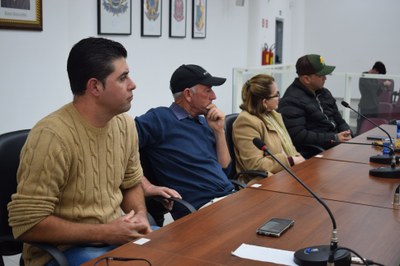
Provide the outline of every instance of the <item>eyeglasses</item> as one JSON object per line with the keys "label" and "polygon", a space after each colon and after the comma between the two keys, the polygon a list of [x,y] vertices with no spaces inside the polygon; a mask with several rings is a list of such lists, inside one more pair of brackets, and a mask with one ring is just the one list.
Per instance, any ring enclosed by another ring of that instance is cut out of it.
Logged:
{"label": "eyeglasses", "polygon": [[276,95],[270,96],[265,98],[268,100],[274,98],[280,97],[280,93],[281,92],[277,91]]}

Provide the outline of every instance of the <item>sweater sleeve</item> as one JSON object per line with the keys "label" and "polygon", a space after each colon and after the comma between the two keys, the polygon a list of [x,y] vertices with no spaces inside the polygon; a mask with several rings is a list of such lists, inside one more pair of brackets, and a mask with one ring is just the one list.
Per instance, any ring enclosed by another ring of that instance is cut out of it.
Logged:
{"label": "sweater sleeve", "polygon": [[140,182],[143,175],[143,171],[141,166],[139,150],[138,135],[135,122],[132,118],[126,117],[127,120],[126,123],[127,138],[125,143],[126,143],[128,151],[128,164],[125,172],[125,176],[121,186],[122,189],[126,189],[134,186]]}
{"label": "sweater sleeve", "polygon": [[9,216],[9,223],[13,230],[14,236],[18,237],[26,231],[54,212],[55,206],[58,202],[58,197],[60,190],[65,184],[68,170],[65,166],[69,160],[65,154],[65,149],[57,137],[48,130],[40,130],[36,131],[32,131],[28,138],[27,142],[24,146],[21,153],[21,161],[17,175],[18,186],[17,191],[12,197],[12,201],[8,204]]}

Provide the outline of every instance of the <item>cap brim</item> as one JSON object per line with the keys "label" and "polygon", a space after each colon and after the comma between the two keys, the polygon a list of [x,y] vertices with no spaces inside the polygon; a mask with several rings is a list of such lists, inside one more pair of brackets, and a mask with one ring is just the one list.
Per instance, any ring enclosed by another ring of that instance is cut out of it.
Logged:
{"label": "cap brim", "polygon": [[198,83],[200,84],[208,86],[219,86],[225,83],[226,79],[227,78],[213,77],[208,77],[206,78],[200,82]]}
{"label": "cap brim", "polygon": [[331,66],[325,65],[323,69],[320,71],[316,73],[316,75],[321,76],[328,75],[332,73],[334,71],[335,67],[336,66]]}

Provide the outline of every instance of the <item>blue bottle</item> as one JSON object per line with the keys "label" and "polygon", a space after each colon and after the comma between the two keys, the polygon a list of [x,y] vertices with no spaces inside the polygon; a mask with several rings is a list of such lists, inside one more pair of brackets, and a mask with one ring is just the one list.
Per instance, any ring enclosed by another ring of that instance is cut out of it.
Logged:
{"label": "blue bottle", "polygon": [[389,139],[385,139],[383,143],[383,147],[382,154],[390,154],[390,148],[388,148],[392,145],[391,144]]}
{"label": "blue bottle", "polygon": [[397,125],[397,131],[396,138],[399,139],[400,139],[400,120],[395,121],[398,123],[396,123]]}

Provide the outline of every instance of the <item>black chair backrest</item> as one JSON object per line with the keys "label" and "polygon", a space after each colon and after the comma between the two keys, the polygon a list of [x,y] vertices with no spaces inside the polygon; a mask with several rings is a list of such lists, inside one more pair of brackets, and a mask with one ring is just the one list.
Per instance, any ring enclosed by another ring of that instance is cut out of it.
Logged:
{"label": "black chair backrest", "polygon": [[[162,203],[156,200],[152,197],[146,197],[146,204],[147,210],[150,215],[151,219],[153,219],[155,223],[155,225],[162,227],[164,223],[165,217],[164,219],[164,214],[168,212],[167,211],[162,204]],[[154,176],[153,170],[151,166],[150,162],[147,156],[145,156],[145,151],[141,150],[140,153],[140,158],[141,164],[143,171],[144,176],[153,184],[157,185],[154,181],[152,177]]]}
{"label": "black chair backrest", "polygon": [[[233,131],[233,125],[239,115],[238,113],[233,113],[225,116],[225,133],[227,144],[231,158],[231,170],[228,177],[235,186],[237,190],[244,188],[247,185],[243,182],[249,182],[246,179],[260,177],[264,178],[268,177],[268,173],[264,171],[260,170],[246,170],[238,172],[236,170],[236,158],[234,148],[234,144],[232,135]],[[242,178],[245,177],[245,179]]]}
{"label": "black chair backrest", "polygon": [[[361,122],[361,124],[358,133],[359,134],[361,134],[376,127],[374,124],[369,121],[365,119]],[[389,121],[383,118],[370,117],[369,120],[373,121],[374,123],[378,125],[387,124],[389,123]]]}
{"label": "black chair backrest", "polygon": [[[164,199],[160,196],[156,196],[152,197],[145,197],[147,210],[150,215],[153,221],[154,219],[155,225],[162,227],[164,224],[164,219],[165,221],[164,215],[170,211],[166,209],[162,203]],[[154,175],[155,176],[151,162],[147,155],[146,151],[140,150],[140,158],[144,176],[154,185],[161,185],[156,182]],[[173,208],[180,209],[182,213],[186,213],[187,214],[195,212],[196,210],[191,204],[183,199],[173,198],[169,198],[175,203]]]}
{"label": "black chair backrest", "polygon": [[16,175],[19,164],[19,160],[20,152],[26,140],[30,130],[26,129],[7,133],[0,135],[0,178],[1,182],[0,189],[0,236],[3,236],[12,234],[12,231],[8,224],[8,217],[7,204],[11,199],[11,195],[15,193],[17,184],[16,179]]}
{"label": "black chair backrest", "polygon": [[227,144],[231,158],[231,171],[228,176],[230,179],[234,179],[236,172],[236,162],[234,149],[234,145],[232,136],[233,128],[233,124],[237,118],[238,117],[238,113],[233,113],[225,116],[225,132]]}

